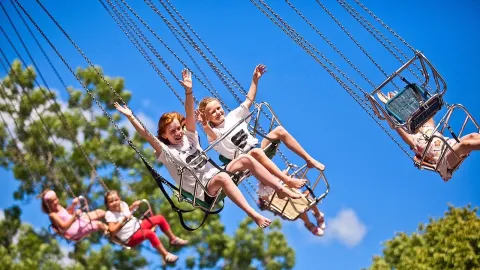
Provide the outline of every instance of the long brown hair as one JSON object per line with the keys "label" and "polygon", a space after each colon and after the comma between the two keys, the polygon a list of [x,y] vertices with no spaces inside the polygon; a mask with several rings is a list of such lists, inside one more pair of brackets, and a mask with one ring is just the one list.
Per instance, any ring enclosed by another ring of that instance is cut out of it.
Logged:
{"label": "long brown hair", "polygon": [[162,134],[164,134],[167,126],[171,123],[176,119],[177,119],[180,124],[180,125],[184,126],[185,124],[185,117],[181,114],[177,112],[171,112],[169,113],[164,113],[160,118],[158,124],[157,138],[163,143],[167,145],[171,143],[166,139],[162,137]]}
{"label": "long brown hair", "polygon": [[47,202],[45,201],[44,197],[47,192],[52,191],[49,189],[47,189],[45,190],[37,197],[41,199],[41,208],[43,212],[49,214],[51,212],[49,207],[48,206]]}

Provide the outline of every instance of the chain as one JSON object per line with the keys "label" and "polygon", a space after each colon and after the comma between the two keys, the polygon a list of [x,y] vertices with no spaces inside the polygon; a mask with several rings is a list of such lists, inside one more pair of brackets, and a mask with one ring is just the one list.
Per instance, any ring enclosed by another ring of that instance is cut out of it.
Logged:
{"label": "chain", "polygon": [[[189,57],[192,61],[203,77],[207,81],[208,85],[199,77],[194,73],[192,72],[193,76],[215,97],[221,101],[223,106],[224,106],[229,110],[228,106],[219,98],[219,94],[210,81],[204,72],[200,67],[193,57],[186,48],[182,41],[179,39],[175,32],[172,32],[175,38],[180,44]],[[156,38],[180,63],[188,69],[192,70],[160,37],[125,1],[121,0],[121,1],[135,16]],[[120,5],[117,0],[115,0],[124,13],[135,26],[138,30],[139,29],[133,21]],[[146,42],[149,41],[145,38]],[[139,30],[140,34],[142,32]]]}
{"label": "chain", "polygon": [[[93,94],[74,71],[50,40],[35,22],[30,15],[18,1],[19,0],[14,0],[21,10],[27,16],[30,21],[36,28],[49,45],[55,52],[71,73],[77,80],[96,104],[102,111],[104,114],[114,126],[117,131],[121,134],[135,152],[149,165],[153,168],[149,162],[145,158],[135,145],[131,142],[126,134],[119,128],[117,124],[110,115],[96,98]],[[122,102],[126,105],[120,95],[114,90],[110,84],[98,70],[94,66],[91,62],[57,22],[39,1],[37,2],[48,16],[52,19],[57,26],[67,38],[81,54],[87,61],[90,65],[110,88]],[[172,185],[161,176],[160,181],[170,186]],[[145,129],[149,135],[153,137],[153,136],[145,127],[141,121],[137,119],[137,120]]]}
{"label": "chain", "polygon": [[[57,170],[54,168],[56,167],[50,166],[53,167],[53,173],[52,177],[56,185],[63,188],[67,194],[68,193],[73,198],[77,197],[76,196],[71,187],[67,181],[65,176],[62,170],[58,170],[59,174],[61,174],[62,180],[63,178],[64,185],[60,184],[59,180],[57,178],[56,174]],[[14,108],[16,114],[19,115],[19,111],[17,111],[16,107],[10,102],[12,101],[3,94],[5,93],[6,95],[6,89],[4,86],[3,82],[0,82],[0,87],[1,85],[2,90],[0,94],[1,95],[3,100],[10,103],[10,107]],[[12,115],[12,119],[14,123],[16,128],[20,131],[20,127],[17,122],[13,116],[11,109],[8,109],[9,113]],[[40,147],[39,145],[36,145],[38,150],[42,155],[47,156],[48,156]],[[5,69],[6,67],[4,64],[2,59],[0,59],[0,62]],[[7,128],[8,130],[8,126],[7,124]]]}
{"label": "chain", "polygon": [[[84,148],[78,141],[74,133],[72,128],[68,122],[65,116],[61,110],[54,110],[54,112],[59,118],[62,123],[66,128],[71,138],[82,153],[92,169],[96,179],[97,179],[105,190],[108,190],[108,188],[104,182],[99,176],[93,163],[90,159],[86,152]],[[10,17],[6,11],[2,3],[0,1],[0,6],[3,10],[7,17],[16,34],[19,39],[29,58],[32,63],[37,71],[43,83],[52,97],[55,95],[48,85],[40,70],[37,65],[20,35],[17,30]],[[26,63],[11,41],[8,36],[0,25],[0,29],[6,37],[9,43],[12,47],[24,66],[26,66]],[[41,91],[48,103],[53,107],[52,100],[44,91]],[[53,103],[60,109],[60,105],[57,103],[56,99],[53,99]],[[40,88],[40,85],[35,77],[34,81]]]}
{"label": "chain", "polygon": [[[11,4],[12,4],[23,23],[32,37],[44,56],[57,77],[69,95],[71,94],[66,84],[55,67],[45,51],[41,45],[33,32],[16,6],[13,2],[13,0],[10,0]],[[125,178],[120,170],[118,166],[108,151],[105,152],[108,162],[114,166],[114,170],[115,170],[122,181],[126,182]],[[90,123],[83,113],[79,113],[83,120],[86,124],[88,128],[94,128]],[[132,190],[131,188],[127,183],[127,187],[131,192]],[[98,141],[103,144],[102,140]]]}
{"label": "chain", "polygon": [[[403,64],[403,60],[384,43],[376,34],[372,32],[372,29],[382,38],[398,52],[403,56],[406,61],[409,58],[394,44],[369,22],[351,6],[346,2],[342,0],[337,0],[338,3],[354,18],[378,41],[401,63]],[[409,67],[407,68],[417,79],[421,81],[420,76],[413,70]],[[414,63],[412,64],[421,72],[420,68]]]}
{"label": "chain", "polygon": [[[318,0],[316,0],[316,1],[323,9],[334,21],[342,30],[357,46],[369,59],[381,72],[384,76],[388,77],[389,76],[384,70],[373,58],[359,42],[354,38],[338,20],[323,4],[323,3]],[[394,81],[392,81],[392,83],[397,89],[400,88],[396,85]]]}
{"label": "chain", "polygon": [[[241,88],[239,83],[228,70],[223,64],[213,53],[193,29],[173,6],[169,1],[166,1],[182,21],[192,32],[207,50],[212,54],[214,58],[227,72],[229,76],[224,73],[212,62],[195,42],[178,20],[175,17],[171,10],[160,0],[161,3],[166,10],[176,23],[182,30],[185,34],[187,38],[184,37],[189,43],[204,59],[209,65],[229,91],[232,94],[239,104],[243,102],[240,98],[230,86],[231,84],[238,89],[242,94],[247,95],[247,93]],[[148,5],[167,23],[168,27],[174,31],[179,32],[176,28],[169,23],[153,4],[149,0],[145,0],[146,2],[149,1]],[[277,152],[286,165],[290,163],[286,157],[279,148]],[[266,135],[268,132],[265,131],[261,125],[258,126],[259,131]],[[269,115],[262,111],[263,115],[270,121],[273,119]],[[229,84],[222,78],[226,78],[230,84]],[[254,100],[250,100],[255,104],[257,104]]]}
{"label": "chain", "polygon": [[[363,101],[357,94],[328,67],[308,48],[303,44],[298,41],[298,37],[296,40],[289,31],[283,27],[270,15],[262,8],[259,5],[256,1],[250,0],[257,8],[260,11],[275,24],[286,34],[290,37],[312,57],[318,63],[344,88],[347,92],[362,108],[377,124],[397,145],[408,157],[412,158],[405,148],[400,144],[386,128],[382,125],[365,105],[360,101]],[[296,32],[292,27],[291,30]]]}

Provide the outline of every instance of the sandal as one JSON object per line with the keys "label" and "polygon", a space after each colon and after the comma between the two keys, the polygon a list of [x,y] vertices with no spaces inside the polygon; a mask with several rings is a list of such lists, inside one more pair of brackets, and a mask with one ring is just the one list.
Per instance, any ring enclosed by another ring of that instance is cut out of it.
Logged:
{"label": "sandal", "polygon": [[324,232],[321,228],[318,227],[311,223],[307,224],[305,224],[305,227],[313,234],[317,236],[323,236]]}
{"label": "sandal", "polygon": [[170,245],[173,246],[184,246],[190,242],[187,240],[182,239],[178,237],[177,236],[174,240],[170,241]]}
{"label": "sandal", "polygon": [[178,260],[178,256],[171,253],[169,253],[164,257],[164,261],[168,264],[172,264],[174,263]]}
{"label": "sandal", "polygon": [[324,217],[324,215],[321,211],[319,215],[315,215],[314,213],[314,217],[315,217],[317,221],[317,225],[320,229],[324,230],[326,227]]}

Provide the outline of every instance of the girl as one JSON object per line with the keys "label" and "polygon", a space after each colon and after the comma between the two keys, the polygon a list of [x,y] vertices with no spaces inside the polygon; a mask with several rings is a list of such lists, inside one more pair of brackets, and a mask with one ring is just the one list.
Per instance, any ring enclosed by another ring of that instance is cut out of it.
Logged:
{"label": "girl", "polygon": [[[467,156],[473,151],[480,150],[480,133],[471,133],[460,138],[459,137],[460,143],[453,139],[446,137],[444,137],[446,141],[450,145],[454,152],[453,154],[449,147],[447,148],[445,156],[440,160],[441,155],[444,148],[443,141],[438,138],[434,138],[427,150],[426,148],[429,141],[426,137],[434,135],[435,125],[435,123],[432,117],[422,126],[416,134],[410,134],[400,127],[395,129],[400,136],[404,141],[414,151],[416,160],[420,159],[426,150],[425,161],[427,166],[436,166],[438,163],[438,171],[445,182],[451,179],[453,169],[463,158]],[[377,94],[380,100],[384,103],[396,95],[396,93],[390,92],[386,95],[380,92]],[[435,132],[436,137],[437,136],[443,137],[439,132]],[[386,118],[389,124],[393,129],[393,124]]]}
{"label": "girl", "polygon": [[[230,160],[234,158],[238,148],[252,156],[266,168],[269,172],[292,188],[301,188],[307,181],[303,179],[295,179],[281,172],[281,171],[270,158],[268,158],[263,149],[268,146],[270,142],[281,141],[291,150],[304,159],[309,168],[315,167],[320,170],[324,170],[325,166],[310,156],[300,145],[283,127],[279,126],[272,130],[267,136],[270,140],[264,139],[261,143],[260,148],[257,148],[258,140],[253,136],[250,133],[246,122],[242,122],[239,126],[219,143],[214,146],[214,149],[223,156]],[[262,75],[267,71],[265,65],[257,65],[255,68],[250,88],[245,101],[237,108],[226,115],[220,103],[216,98],[208,97],[203,99],[200,103],[197,112],[197,120],[202,123],[210,143],[214,141],[239,122],[244,117],[249,114],[249,110],[256,96],[258,81]]]}
{"label": "girl", "polygon": [[128,246],[133,247],[148,239],[153,247],[158,251],[167,263],[173,263],[178,260],[178,256],[168,252],[163,246],[152,229],[155,225],[158,225],[162,231],[166,234],[170,241],[170,245],[184,246],[189,242],[175,236],[171,230],[169,225],[163,216],[157,215],[145,219],[141,222],[131,214],[132,209],[136,208],[140,205],[141,201],[136,201],[129,206],[123,201],[122,202],[117,190],[110,190],[105,195],[105,204],[108,210],[105,215],[105,218],[109,227],[110,233],[122,241]]}
{"label": "girl", "polygon": [[103,230],[105,233],[109,230],[107,225],[97,220],[105,217],[105,211],[99,209],[86,213],[83,212],[79,209],[75,210],[75,206],[79,204],[78,198],[74,198],[70,207],[66,209],[63,206],[59,205],[57,196],[55,192],[47,189],[48,190],[43,191],[40,196],[42,201],[41,205],[42,211],[48,214],[54,229],[68,239],[76,241],[81,239],[94,231]]}
{"label": "girl", "polygon": [[[323,236],[326,227],[323,213],[319,211],[319,210],[316,204],[309,209],[313,212],[312,213],[316,220],[317,226],[314,225],[310,220],[306,212],[300,214],[300,217],[303,221],[306,228],[313,234],[317,236]],[[271,196],[274,192],[274,190],[264,185],[260,185],[258,190],[259,200],[259,205],[261,210],[268,210],[267,206]],[[303,193],[308,197],[308,190]],[[287,169],[281,173],[288,174]]]}
{"label": "girl", "polygon": [[[146,139],[155,150],[156,158],[165,165],[171,176],[177,184],[181,183],[184,190],[194,195],[199,199],[211,204],[215,199],[208,194],[216,195],[221,188],[229,198],[252,218],[260,228],[266,228],[272,221],[258,214],[248,203],[243,195],[227,173],[218,169],[205,159],[198,158],[202,150],[199,143],[195,120],[191,73],[187,70],[183,70],[182,74],[183,80],[179,82],[185,87],[185,104],[186,118],[177,112],[163,114],[158,123],[158,133],[156,138],[150,135],[135,118],[128,107],[122,107],[118,103],[114,104],[118,111],[126,116],[141,136]],[[271,176],[258,162],[249,156],[241,155],[227,166],[226,171],[233,172],[248,170],[263,183],[290,197],[297,198],[303,196],[286,188],[276,181]],[[193,170],[184,170],[183,176],[179,175],[177,166],[190,168]],[[197,177],[203,185],[209,193],[205,194],[204,190],[196,185]],[[185,128],[180,124],[185,120]]]}

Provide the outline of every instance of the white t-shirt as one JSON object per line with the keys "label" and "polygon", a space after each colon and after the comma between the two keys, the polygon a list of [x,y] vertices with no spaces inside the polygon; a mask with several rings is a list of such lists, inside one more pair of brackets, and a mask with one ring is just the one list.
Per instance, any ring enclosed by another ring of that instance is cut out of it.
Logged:
{"label": "white t-shirt", "polygon": [[[131,218],[116,234],[117,238],[124,242],[128,240],[140,227],[140,223],[137,218],[131,216]],[[131,214],[128,205],[122,201],[120,205],[121,210],[120,212],[116,212],[108,210],[105,214],[105,219],[107,223],[112,222],[120,222],[120,219],[126,216]]]}
{"label": "white t-shirt", "polygon": [[[200,155],[202,149],[199,143],[197,130],[194,134],[186,129],[182,144],[176,145],[166,145],[162,143],[162,151],[160,155],[155,153],[157,159],[165,165],[171,176],[178,185],[180,185],[180,175],[175,164],[177,164],[181,167],[187,166],[193,159]],[[205,187],[207,183],[213,176],[219,172],[219,170],[206,160],[199,158],[194,163],[189,165],[194,171],[194,173]],[[183,173],[182,182],[182,189],[194,195],[194,192],[196,180],[189,170],[185,169]],[[204,201],[204,190],[199,186],[197,186],[196,198]]]}
{"label": "white t-shirt", "polygon": [[[233,159],[244,151],[247,151],[254,147],[258,144],[258,139],[251,135],[248,129],[248,123],[251,119],[246,119],[246,121],[242,121],[229,135],[215,145],[214,148],[218,153],[229,159]],[[226,115],[223,123],[215,127],[212,127],[213,132],[217,135],[217,139],[225,134],[229,129],[238,124],[238,122],[242,120],[242,118],[249,114],[248,108],[242,103],[240,106],[232,111]],[[242,151],[238,151],[239,147]],[[208,141],[211,143],[212,141]]]}

